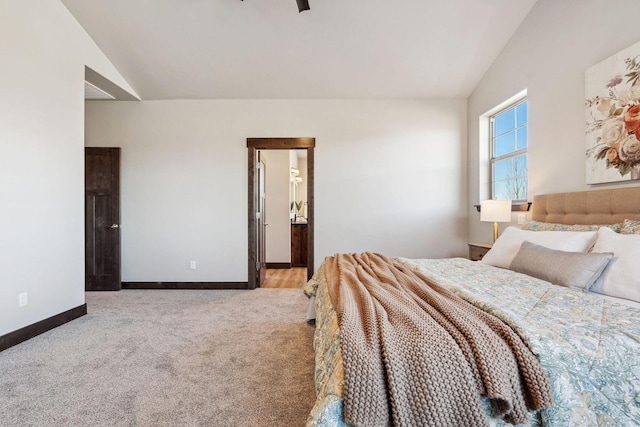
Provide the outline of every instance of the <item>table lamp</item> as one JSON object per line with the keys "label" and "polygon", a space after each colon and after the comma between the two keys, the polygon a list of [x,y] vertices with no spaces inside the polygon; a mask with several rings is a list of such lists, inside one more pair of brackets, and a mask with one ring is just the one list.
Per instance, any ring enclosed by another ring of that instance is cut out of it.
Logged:
{"label": "table lamp", "polygon": [[484,222],[494,222],[494,236],[493,241],[495,242],[498,237],[498,222],[511,222],[511,200],[485,200],[481,202],[480,213],[480,220]]}

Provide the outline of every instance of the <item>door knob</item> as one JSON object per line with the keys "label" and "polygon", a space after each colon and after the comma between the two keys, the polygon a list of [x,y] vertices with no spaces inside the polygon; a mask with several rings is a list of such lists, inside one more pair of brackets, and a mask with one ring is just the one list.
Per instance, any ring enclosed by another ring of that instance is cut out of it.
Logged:
{"label": "door knob", "polygon": [[108,228],[114,229],[118,229],[119,228],[119,224],[111,224],[113,225],[108,226],[110,225],[105,226]]}

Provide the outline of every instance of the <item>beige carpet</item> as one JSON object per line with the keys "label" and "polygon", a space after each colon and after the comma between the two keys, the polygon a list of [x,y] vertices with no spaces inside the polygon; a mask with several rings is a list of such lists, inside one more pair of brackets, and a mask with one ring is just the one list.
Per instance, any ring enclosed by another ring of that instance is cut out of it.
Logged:
{"label": "beige carpet", "polygon": [[314,365],[312,345],[313,329],[305,320],[308,301],[300,289],[259,289],[251,291],[178,290],[126,290],[118,292],[86,293],[89,314],[0,353],[0,426],[302,426],[315,401],[313,383]]}

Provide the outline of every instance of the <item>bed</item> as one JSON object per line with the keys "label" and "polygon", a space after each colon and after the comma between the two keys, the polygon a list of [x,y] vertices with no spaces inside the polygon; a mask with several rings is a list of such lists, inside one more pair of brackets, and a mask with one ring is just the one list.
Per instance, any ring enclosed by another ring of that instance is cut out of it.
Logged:
{"label": "bed", "polygon": [[[640,187],[535,196],[532,207],[532,218],[523,229],[507,229],[480,263],[461,258],[445,259],[393,259],[394,265],[427,278],[473,306],[497,318],[513,330],[539,362],[547,376],[553,404],[529,412],[525,426],[640,425],[640,288],[640,276],[633,271],[634,259],[640,259]],[[316,322],[314,345],[316,353],[316,402],[307,422],[307,426],[350,426],[344,419],[345,371],[337,309],[332,302],[323,264],[305,286],[305,293],[314,299]],[[487,417],[480,425],[502,426],[510,423],[494,415],[488,399],[480,398]],[[399,425],[403,423],[383,420],[380,425]],[[432,381],[447,381],[438,377]]]}

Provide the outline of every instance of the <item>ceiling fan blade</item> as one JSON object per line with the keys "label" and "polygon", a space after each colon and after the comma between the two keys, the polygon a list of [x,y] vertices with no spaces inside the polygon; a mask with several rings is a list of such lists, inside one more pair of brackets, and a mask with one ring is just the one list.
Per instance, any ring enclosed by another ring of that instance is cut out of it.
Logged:
{"label": "ceiling fan blade", "polygon": [[301,12],[306,10],[310,10],[310,8],[308,0],[296,0],[297,2],[298,8],[300,13]]}

